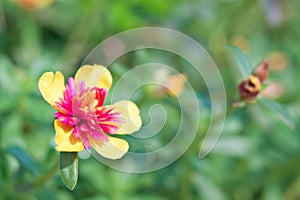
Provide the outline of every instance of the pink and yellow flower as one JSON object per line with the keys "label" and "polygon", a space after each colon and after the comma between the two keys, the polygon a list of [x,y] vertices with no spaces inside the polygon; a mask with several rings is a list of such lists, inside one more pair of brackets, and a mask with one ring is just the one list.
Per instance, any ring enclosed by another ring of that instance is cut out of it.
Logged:
{"label": "pink and yellow flower", "polygon": [[98,65],[83,65],[77,72],[74,78],[69,78],[65,87],[64,75],[60,72],[47,72],[42,75],[38,82],[39,89],[43,97],[52,107],[56,109],[54,125],[56,133],[55,141],[57,145],[56,150],[63,152],[78,152],[84,149],[89,150],[91,146],[101,155],[106,158],[115,159],[121,158],[128,150],[129,146],[125,140],[111,136],[117,134],[129,134],[139,130],[142,124],[138,108],[133,102],[126,100],[120,101],[112,105],[104,106],[104,102],[106,95],[112,84],[112,77],[110,73],[105,67]]}

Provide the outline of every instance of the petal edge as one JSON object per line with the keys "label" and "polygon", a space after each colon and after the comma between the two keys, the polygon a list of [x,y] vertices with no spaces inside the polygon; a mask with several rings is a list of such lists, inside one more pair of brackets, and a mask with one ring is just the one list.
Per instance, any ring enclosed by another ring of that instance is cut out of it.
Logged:
{"label": "petal edge", "polygon": [[54,74],[53,72],[45,72],[40,78],[38,83],[38,87],[43,97],[50,105],[54,106],[54,103],[58,101],[60,97],[63,97],[63,93],[65,89],[64,81],[64,77],[62,73],[58,71]]}
{"label": "petal edge", "polygon": [[139,130],[142,125],[142,121],[140,116],[140,112],[139,109],[136,104],[132,102],[127,100],[125,100],[117,102],[111,106],[113,106],[115,112],[120,112],[120,117],[124,119],[126,121],[122,124],[120,124],[119,130],[115,133],[118,134],[130,134],[134,132]]}
{"label": "petal edge", "polygon": [[94,64],[96,65],[85,65],[79,68],[75,76],[75,80],[77,84],[79,80],[81,80],[85,82],[85,86],[88,87],[92,88],[96,86],[96,87],[100,88],[104,88],[108,91],[110,88],[112,84],[112,78],[111,74],[107,68],[103,66]]}
{"label": "petal edge", "polygon": [[97,153],[104,157],[111,159],[118,159],[122,157],[128,151],[129,147],[129,145],[125,140],[118,138],[108,136],[108,142],[104,142],[100,140],[96,140],[90,139],[90,143]]}

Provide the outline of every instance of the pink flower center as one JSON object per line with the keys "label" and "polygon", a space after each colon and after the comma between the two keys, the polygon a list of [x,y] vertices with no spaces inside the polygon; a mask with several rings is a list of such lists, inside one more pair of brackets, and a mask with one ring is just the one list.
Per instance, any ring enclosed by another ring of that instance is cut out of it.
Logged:
{"label": "pink flower center", "polygon": [[72,134],[77,138],[81,139],[85,148],[89,150],[90,149],[89,140],[92,139],[105,141],[109,140],[106,134],[113,134],[117,132],[121,123],[124,123],[124,120],[120,118],[120,112],[113,112],[113,107],[102,107],[107,93],[106,89],[97,87],[91,88],[86,88],[83,81],[79,81],[77,86],[73,78],[69,78],[66,86],[66,90],[64,91],[63,98],[60,98],[60,102],[55,103],[58,112],[55,113],[55,117],[64,124],[68,126],[74,127]]}

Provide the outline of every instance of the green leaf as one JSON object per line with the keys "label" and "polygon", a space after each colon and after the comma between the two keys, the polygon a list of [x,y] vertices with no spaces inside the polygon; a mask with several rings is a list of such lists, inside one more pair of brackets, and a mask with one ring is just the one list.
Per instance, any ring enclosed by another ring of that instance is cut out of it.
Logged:
{"label": "green leaf", "polygon": [[266,106],[266,107],[275,112],[278,116],[286,125],[292,129],[296,128],[295,127],[295,124],[293,118],[291,116],[287,111],[287,110],[282,107],[282,105],[270,99],[265,98],[260,96],[260,97],[257,98],[258,102],[260,102]]}
{"label": "green leaf", "polygon": [[1,182],[5,182],[7,180],[8,176],[8,168],[9,170],[8,165],[7,159],[5,153],[6,152],[3,152],[0,148],[0,155],[1,159],[0,166],[0,189],[1,187]]}
{"label": "green leaf", "polygon": [[78,177],[78,161],[77,152],[60,152],[60,175],[65,185],[71,190],[73,190],[75,187],[77,183]]}
{"label": "green leaf", "polygon": [[18,160],[22,167],[23,167],[28,170],[28,171],[34,175],[38,175],[39,174],[41,170],[39,166],[38,165],[28,153],[23,149],[17,146],[13,146],[6,149],[6,151],[12,155]]}
{"label": "green leaf", "polygon": [[238,47],[230,45],[231,46],[228,46],[229,53],[230,53],[233,59],[237,66],[239,71],[245,80],[251,73],[252,71],[252,68],[248,59],[246,56]]}

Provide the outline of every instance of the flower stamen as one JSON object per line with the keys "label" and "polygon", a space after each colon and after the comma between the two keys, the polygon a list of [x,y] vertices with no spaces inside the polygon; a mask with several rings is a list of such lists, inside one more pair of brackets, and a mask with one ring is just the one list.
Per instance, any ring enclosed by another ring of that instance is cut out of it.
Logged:
{"label": "flower stamen", "polygon": [[114,107],[102,107],[107,93],[106,89],[102,88],[95,87],[90,89],[85,87],[85,83],[83,81],[79,81],[77,86],[73,78],[69,78],[68,83],[64,92],[63,96],[59,102],[54,102],[58,112],[54,113],[56,118],[63,123],[68,126],[74,127],[72,134],[77,138],[81,139],[85,149],[90,149],[90,145],[89,138],[96,139],[94,140],[108,141],[108,137],[107,134],[112,134],[116,133],[119,129],[121,123],[124,123],[124,120],[120,118],[120,112],[114,112]]}

